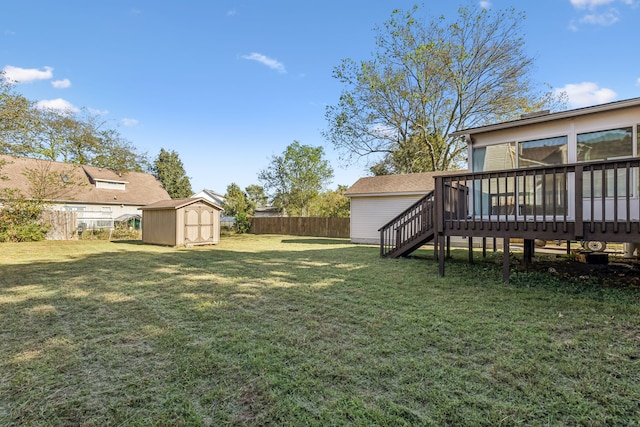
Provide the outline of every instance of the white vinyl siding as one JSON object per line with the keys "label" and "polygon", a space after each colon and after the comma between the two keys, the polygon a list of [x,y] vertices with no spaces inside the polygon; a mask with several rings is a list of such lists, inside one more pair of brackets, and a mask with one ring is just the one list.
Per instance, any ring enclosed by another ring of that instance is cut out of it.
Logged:
{"label": "white vinyl siding", "polygon": [[424,196],[419,194],[418,195],[396,196],[379,196],[351,197],[351,207],[350,236],[352,243],[371,244],[379,244],[380,238],[378,229],[402,212],[422,197]]}

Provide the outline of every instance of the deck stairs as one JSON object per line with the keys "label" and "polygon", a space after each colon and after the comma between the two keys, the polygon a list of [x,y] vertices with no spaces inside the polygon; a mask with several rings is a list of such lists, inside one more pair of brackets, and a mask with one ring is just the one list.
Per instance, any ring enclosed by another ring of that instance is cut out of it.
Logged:
{"label": "deck stairs", "polygon": [[402,212],[378,230],[380,233],[380,256],[388,258],[394,258],[405,257],[423,245],[434,239],[435,235],[435,205],[434,200],[435,196],[434,191],[431,191]]}

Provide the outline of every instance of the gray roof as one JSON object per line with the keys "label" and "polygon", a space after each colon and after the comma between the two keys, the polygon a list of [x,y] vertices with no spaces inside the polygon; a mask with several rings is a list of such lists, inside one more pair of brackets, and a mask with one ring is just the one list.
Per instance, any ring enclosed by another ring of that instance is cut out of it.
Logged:
{"label": "gray roof", "polygon": [[436,172],[429,172],[409,174],[385,175],[381,176],[365,177],[359,179],[346,191],[345,196],[350,197],[367,196],[374,195],[378,196],[383,195],[403,195],[425,194],[434,189],[434,177],[438,175],[444,175],[452,172],[434,171]]}

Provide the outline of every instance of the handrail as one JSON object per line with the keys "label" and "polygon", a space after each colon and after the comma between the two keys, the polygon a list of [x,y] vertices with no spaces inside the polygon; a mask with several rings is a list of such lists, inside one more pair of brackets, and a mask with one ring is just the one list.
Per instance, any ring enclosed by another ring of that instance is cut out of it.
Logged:
{"label": "handrail", "polygon": [[425,234],[433,233],[434,227],[434,191],[431,191],[415,202],[394,218],[377,230],[380,232],[380,253],[381,257],[386,257],[395,252],[401,251],[409,245],[415,244],[419,243],[419,239],[424,238]]}
{"label": "handrail", "polygon": [[561,235],[568,239],[577,240],[588,237],[616,241],[629,241],[640,240],[640,200],[639,193],[640,158],[630,158],[515,169],[442,175],[436,177],[436,191],[440,199],[437,204],[437,229],[439,234],[446,235],[541,238]]}

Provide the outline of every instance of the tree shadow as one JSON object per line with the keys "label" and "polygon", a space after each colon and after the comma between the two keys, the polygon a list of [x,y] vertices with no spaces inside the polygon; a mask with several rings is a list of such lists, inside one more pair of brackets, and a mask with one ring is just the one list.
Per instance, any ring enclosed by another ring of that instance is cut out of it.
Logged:
{"label": "tree shadow", "polygon": [[284,239],[280,241],[287,244],[291,243],[300,244],[326,245],[347,244],[351,244],[350,239],[342,238],[315,238],[311,239]]}

